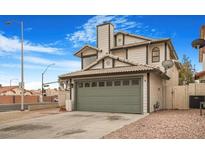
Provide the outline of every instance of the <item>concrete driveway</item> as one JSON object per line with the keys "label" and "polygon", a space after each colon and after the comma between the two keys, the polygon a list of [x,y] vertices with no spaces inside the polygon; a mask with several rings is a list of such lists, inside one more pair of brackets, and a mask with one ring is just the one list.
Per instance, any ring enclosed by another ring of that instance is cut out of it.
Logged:
{"label": "concrete driveway", "polygon": [[120,128],[130,123],[140,119],[147,115],[133,114],[107,113],[95,112],[75,112],[68,112],[60,114],[44,116],[44,117],[28,119],[15,122],[11,122],[4,124],[0,125],[0,138],[22,138],[26,139],[35,138],[73,138],[84,139],[84,138],[88,139],[101,138],[107,134]]}

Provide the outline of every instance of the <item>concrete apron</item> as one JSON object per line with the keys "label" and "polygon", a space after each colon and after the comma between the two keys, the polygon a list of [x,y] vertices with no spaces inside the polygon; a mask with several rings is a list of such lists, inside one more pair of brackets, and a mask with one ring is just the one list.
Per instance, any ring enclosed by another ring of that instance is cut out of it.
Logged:
{"label": "concrete apron", "polygon": [[68,112],[60,114],[54,115],[49,115],[44,117],[36,118],[14,122],[8,123],[0,126],[0,138],[23,138],[27,139],[34,138],[62,138],[85,139],[94,139],[101,138],[107,134],[120,128],[139,119],[143,118],[149,114],[129,114],[113,113],[91,112],[82,112],[76,111],[74,112]]}

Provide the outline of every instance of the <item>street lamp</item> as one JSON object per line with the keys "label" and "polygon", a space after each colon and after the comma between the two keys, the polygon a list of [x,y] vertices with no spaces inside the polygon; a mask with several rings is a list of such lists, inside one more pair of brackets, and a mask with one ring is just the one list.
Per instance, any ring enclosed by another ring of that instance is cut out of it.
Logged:
{"label": "street lamp", "polygon": [[43,72],[42,75],[42,89],[41,96],[42,94],[41,104],[43,102],[43,98],[44,84],[44,75],[48,69],[50,67],[56,64],[54,63],[50,64],[49,64]]}
{"label": "street lamp", "polygon": [[21,111],[24,111],[24,25],[23,21],[17,22],[19,21],[8,21],[4,23],[8,25],[9,25],[15,22],[15,23],[20,24],[21,30],[21,85],[20,83],[21,87]]}

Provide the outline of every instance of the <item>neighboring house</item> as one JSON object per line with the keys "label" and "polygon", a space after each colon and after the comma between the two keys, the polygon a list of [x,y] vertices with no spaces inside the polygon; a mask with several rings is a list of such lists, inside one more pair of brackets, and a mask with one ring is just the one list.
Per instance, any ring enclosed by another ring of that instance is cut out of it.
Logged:
{"label": "neighboring house", "polygon": [[52,89],[48,88],[47,90],[46,88],[46,96],[57,96],[58,94],[58,90],[56,88]]}
{"label": "neighboring house", "polygon": [[[200,83],[205,83],[205,47],[204,47],[200,49],[199,52],[199,62],[202,63],[202,71],[197,73],[196,72],[195,78],[197,81],[198,79]],[[205,39],[205,26],[204,24],[201,28],[200,33],[200,37],[201,39]]]}
{"label": "neighboring house", "polygon": [[32,94],[35,96],[40,96],[41,94],[41,90],[31,90]]}
{"label": "neighboring house", "polygon": [[[21,95],[21,88],[20,90],[19,86],[0,86],[0,95],[3,96],[19,95]],[[32,92],[28,90],[24,90],[24,95],[32,95]]]}
{"label": "neighboring house", "polygon": [[198,82],[200,83],[205,83],[205,70],[200,72],[199,72],[195,74],[195,79],[200,81]]}
{"label": "neighboring house", "polygon": [[[64,74],[59,76],[60,85],[66,89],[69,88],[70,94],[70,102],[71,110],[88,111],[116,112],[133,113],[145,113],[154,111],[154,105],[159,104],[161,109],[166,107],[165,99],[166,95],[165,86],[173,86],[178,85],[178,77],[180,66],[179,64],[175,62],[173,67],[167,71],[167,74],[164,73],[165,71],[162,65],[163,61],[172,59],[177,60],[178,58],[170,38],[160,39],[154,39],[142,36],[121,32],[114,33],[114,25],[111,23],[104,23],[97,26],[97,34],[96,47],[86,45],[76,52],[75,56],[81,58],[81,70],[75,72]],[[67,85],[71,82],[70,86]]]}

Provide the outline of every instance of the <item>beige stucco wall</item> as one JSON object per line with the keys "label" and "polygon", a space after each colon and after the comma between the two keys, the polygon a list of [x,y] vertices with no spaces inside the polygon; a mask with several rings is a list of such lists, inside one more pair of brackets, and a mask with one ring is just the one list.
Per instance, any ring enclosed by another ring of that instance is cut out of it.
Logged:
{"label": "beige stucco wall", "polygon": [[116,35],[116,46],[122,46],[123,44],[123,34],[120,34]]}
{"label": "beige stucco wall", "polygon": [[114,46],[114,27],[111,23],[110,25],[110,48],[113,48]]}
{"label": "beige stucco wall", "polygon": [[147,96],[148,98],[147,93],[147,74],[145,73],[141,75],[143,75],[143,82],[142,80],[143,86],[143,112],[145,113],[149,112],[147,110],[147,100],[148,102]]}
{"label": "beige stucco wall", "polygon": [[140,38],[132,37],[134,36],[125,35],[125,44],[132,44],[133,43],[144,42],[145,40]]}
{"label": "beige stucco wall", "polygon": [[117,60],[115,60],[115,67],[121,67],[125,66],[129,66],[131,65],[123,62],[121,62]]}
{"label": "beige stucco wall", "polygon": [[157,75],[154,73],[150,73],[150,112],[153,112],[154,110],[153,105],[157,103],[155,102],[159,102],[160,106],[160,109],[164,108],[163,107],[163,82],[161,78],[160,79],[159,75]]}
{"label": "beige stucco wall", "polygon": [[[102,50],[102,52],[99,52],[99,57],[101,57],[107,53],[109,53],[109,44],[110,42],[110,47],[111,49],[114,45],[114,27],[110,24],[105,24],[107,25],[98,26],[98,48]],[[109,31],[110,28],[110,33]],[[110,39],[109,37],[110,35]]]}
{"label": "beige stucco wall", "polygon": [[93,49],[89,48],[89,49],[84,50],[82,54],[84,55],[82,56],[92,55],[97,53],[97,51]]}
{"label": "beige stucco wall", "polygon": [[102,69],[102,61],[101,61],[95,65],[89,69]]}
{"label": "beige stucco wall", "polygon": [[178,86],[167,86],[166,89],[166,109],[189,109],[189,96],[200,95],[205,95],[205,83],[195,83],[197,84],[193,84]]}
{"label": "beige stucco wall", "polygon": [[113,63],[112,59],[108,57],[109,58],[105,58],[104,61],[104,68],[112,68],[113,64],[111,63]]}
{"label": "beige stucco wall", "polygon": [[109,25],[107,24],[108,25],[99,26],[98,29],[98,48],[102,50],[103,51],[99,53],[99,57],[103,56],[104,55],[109,52],[109,30],[108,32],[109,28],[108,29]]}
{"label": "beige stucco wall", "polygon": [[66,99],[67,100],[71,99],[70,98],[70,91],[69,91],[61,90],[63,91],[59,91],[58,96],[58,100],[59,106],[65,106]]}
{"label": "beige stucco wall", "polygon": [[[165,52],[164,48],[165,50],[165,44],[163,43],[158,43],[160,44],[155,44],[149,45],[148,50],[149,50],[148,55],[148,64],[153,65],[159,67],[160,67],[161,70],[164,71],[164,67],[163,69],[162,63],[165,59],[165,54],[164,56]],[[152,50],[154,47],[158,47],[160,50],[160,61],[158,62],[154,62],[153,64],[152,59]]]}
{"label": "beige stucco wall", "polygon": [[136,63],[142,64],[146,64],[146,46],[141,46],[139,47],[129,48],[128,51],[128,59],[135,62]]}
{"label": "beige stucco wall", "polygon": [[121,57],[122,58],[126,58],[126,53],[125,49],[121,49],[117,50],[111,51],[111,54],[115,56]]}
{"label": "beige stucco wall", "polygon": [[203,56],[202,69],[205,70],[205,54],[204,52]]}
{"label": "beige stucco wall", "polygon": [[175,64],[173,67],[168,70],[167,69],[167,74],[170,78],[171,79],[167,80],[166,84],[168,85],[166,86],[177,86],[179,83],[179,71],[176,66]]}

